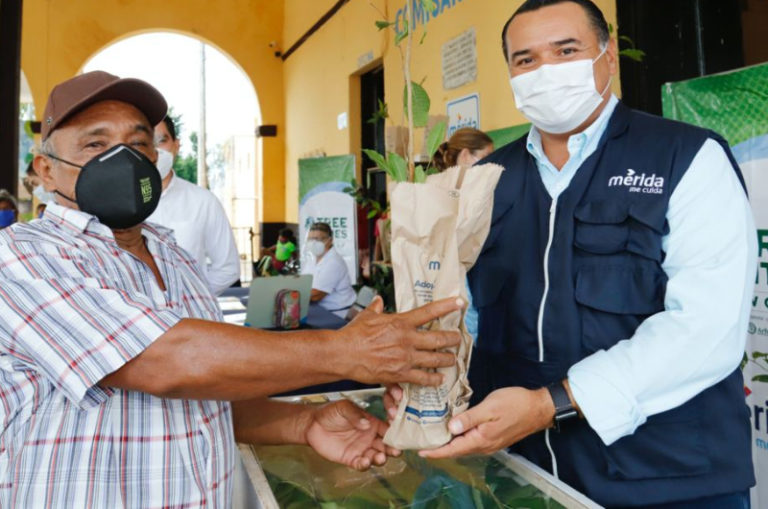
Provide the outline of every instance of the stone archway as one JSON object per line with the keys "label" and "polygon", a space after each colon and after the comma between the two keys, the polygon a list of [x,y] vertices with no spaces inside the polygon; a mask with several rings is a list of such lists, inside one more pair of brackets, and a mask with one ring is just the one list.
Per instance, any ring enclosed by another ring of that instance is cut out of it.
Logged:
{"label": "stone archway", "polygon": [[[129,2],[102,2],[98,0],[80,0],[74,3],[63,0],[26,0],[24,4],[22,39],[22,61],[36,104],[42,108],[50,90],[54,85],[76,74],[88,59],[108,45],[135,34],[156,31],[169,31],[191,36],[204,41],[230,57],[248,77],[259,98],[263,123],[283,125],[285,116],[282,61],[276,57],[270,44],[282,39],[284,2],[239,2],[236,9],[222,9],[217,3],[204,0],[167,0],[161,3],[150,0],[133,0]],[[285,178],[284,129],[279,128],[276,136],[264,142],[262,147],[263,187],[267,192],[268,202],[260,205],[262,222],[279,222],[285,219]]]}

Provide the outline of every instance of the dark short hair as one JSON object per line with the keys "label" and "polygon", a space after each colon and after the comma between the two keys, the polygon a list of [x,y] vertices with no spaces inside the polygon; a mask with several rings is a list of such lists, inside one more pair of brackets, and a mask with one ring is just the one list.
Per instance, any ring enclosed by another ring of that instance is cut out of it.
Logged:
{"label": "dark short hair", "polygon": [[5,189],[0,189],[0,202],[6,202],[10,204],[14,210],[18,212],[18,208],[16,198],[12,195]]}
{"label": "dark short hair", "polygon": [[324,233],[331,238],[333,238],[332,230],[329,224],[322,222],[314,222],[310,227],[309,231],[320,231]]}
{"label": "dark short hair", "polygon": [[163,118],[163,122],[165,125],[173,141],[177,141],[177,133],[176,126],[174,120],[168,115]]}
{"label": "dark short hair", "polygon": [[284,228],[280,230],[279,229],[278,235],[279,237],[283,237],[287,239],[292,242],[295,241],[295,235],[292,229],[288,228]]}
{"label": "dark short hair", "polygon": [[610,38],[610,31],[606,20],[602,12],[596,4],[590,0],[526,0],[514,13],[505,24],[501,34],[503,51],[505,60],[508,60],[508,51],[506,39],[506,35],[508,27],[515,17],[521,14],[538,10],[542,8],[568,2],[575,3],[583,8],[601,44],[606,44]]}

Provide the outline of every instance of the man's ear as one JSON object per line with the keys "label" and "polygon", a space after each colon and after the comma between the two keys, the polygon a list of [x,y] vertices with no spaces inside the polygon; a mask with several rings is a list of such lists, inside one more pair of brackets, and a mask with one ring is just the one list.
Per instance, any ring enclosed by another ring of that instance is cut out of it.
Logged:
{"label": "man's ear", "polygon": [[55,187],[53,175],[53,161],[44,155],[38,154],[33,160],[33,166],[35,171],[39,177],[46,191],[51,191],[55,190]]}
{"label": "man's ear", "polygon": [[609,71],[611,76],[615,76],[617,74],[619,65],[618,58],[618,47],[617,42],[615,38],[611,37],[609,40],[608,45],[606,50],[606,54],[607,62],[609,66]]}

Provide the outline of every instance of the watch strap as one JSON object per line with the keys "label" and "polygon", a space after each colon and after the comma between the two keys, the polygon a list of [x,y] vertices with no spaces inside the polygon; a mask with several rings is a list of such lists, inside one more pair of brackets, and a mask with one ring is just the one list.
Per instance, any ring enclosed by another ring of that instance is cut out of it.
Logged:
{"label": "watch strap", "polygon": [[564,421],[577,417],[578,413],[572,404],[567,392],[562,382],[561,381],[548,385],[547,387],[555,407],[555,412],[553,424],[557,431],[560,432],[560,424]]}

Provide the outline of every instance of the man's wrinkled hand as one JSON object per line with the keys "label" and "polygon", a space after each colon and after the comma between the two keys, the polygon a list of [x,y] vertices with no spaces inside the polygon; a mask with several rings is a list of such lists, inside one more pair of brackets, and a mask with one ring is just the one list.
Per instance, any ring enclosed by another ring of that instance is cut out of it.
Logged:
{"label": "man's wrinkled hand", "polygon": [[349,401],[343,400],[320,407],[315,412],[306,433],[306,441],[317,453],[327,459],[361,471],[366,470],[371,466],[384,464],[388,456],[397,456],[401,452],[385,445],[382,439],[388,427],[385,423],[368,414]]}
{"label": "man's wrinkled hand", "polygon": [[428,370],[436,368],[453,366],[457,361],[453,353],[440,351],[457,345],[461,342],[458,332],[418,330],[420,327],[440,317],[460,310],[465,305],[461,299],[453,298],[437,301],[405,313],[397,314],[383,314],[383,303],[378,296],[365,311],[361,312],[341,333],[349,351],[344,360],[349,363],[348,378],[367,383],[413,383],[421,385],[436,386],[442,382],[442,375]]}
{"label": "man's wrinkled hand", "polygon": [[491,393],[478,405],[451,419],[449,429],[454,436],[451,442],[437,449],[419,452],[420,456],[431,458],[445,458],[476,454],[491,454],[513,444],[534,433],[550,427],[554,417],[555,407],[547,389],[531,390],[518,387],[510,387],[497,390]]}

